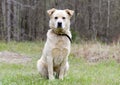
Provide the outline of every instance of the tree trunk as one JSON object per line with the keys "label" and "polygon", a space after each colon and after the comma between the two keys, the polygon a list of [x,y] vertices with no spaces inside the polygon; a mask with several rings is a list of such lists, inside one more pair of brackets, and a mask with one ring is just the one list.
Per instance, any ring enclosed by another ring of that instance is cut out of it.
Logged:
{"label": "tree trunk", "polygon": [[7,41],[10,42],[11,38],[11,0],[7,0]]}
{"label": "tree trunk", "polygon": [[92,6],[91,2],[92,4],[91,0],[88,0],[88,7],[89,19],[89,29],[92,30],[92,7],[91,4]]}
{"label": "tree trunk", "polygon": [[107,28],[111,27],[110,26],[110,0],[108,0],[108,10],[107,23]]}
{"label": "tree trunk", "polygon": [[107,28],[105,28],[105,32],[106,38],[107,41],[105,42],[108,42],[109,40],[108,39],[108,35],[109,35],[108,31],[110,28],[110,0],[108,0],[107,5],[108,3],[107,10]]}
{"label": "tree trunk", "polygon": [[[4,34],[3,35],[7,34],[5,32],[7,27],[6,18],[6,0],[2,0],[2,8],[3,20],[3,30]],[[5,38],[5,37],[4,36],[4,38]]]}

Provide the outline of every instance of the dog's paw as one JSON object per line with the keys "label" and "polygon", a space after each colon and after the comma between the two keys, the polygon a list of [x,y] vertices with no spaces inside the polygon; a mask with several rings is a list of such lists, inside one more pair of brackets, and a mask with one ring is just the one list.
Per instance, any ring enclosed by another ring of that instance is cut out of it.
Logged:
{"label": "dog's paw", "polygon": [[59,76],[59,79],[62,80],[63,80],[63,76]]}
{"label": "dog's paw", "polygon": [[54,76],[50,76],[49,79],[50,80],[54,80],[55,79]]}

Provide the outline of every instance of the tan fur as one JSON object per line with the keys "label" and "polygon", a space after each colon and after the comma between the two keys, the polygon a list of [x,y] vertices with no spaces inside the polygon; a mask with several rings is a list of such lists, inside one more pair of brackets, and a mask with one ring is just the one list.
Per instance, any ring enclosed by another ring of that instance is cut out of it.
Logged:
{"label": "tan fur", "polygon": [[[71,43],[69,39],[65,36],[60,36],[54,33],[53,30],[54,29],[58,29],[55,26],[56,20],[53,18],[57,16],[58,18],[58,19],[62,20],[62,16],[63,17],[67,18],[61,22],[66,26],[63,26],[63,28],[66,34],[70,36],[71,38],[70,25],[70,18],[73,14],[73,11],[68,9],[66,10],[68,11],[64,10],[58,10],[54,8],[52,9],[47,11],[48,15],[49,13],[50,19],[49,25],[51,29],[48,30],[47,35],[47,40],[45,44],[41,58],[39,59],[37,63],[37,67],[39,72],[43,77],[48,78],[51,80],[54,79],[54,72],[56,72],[56,76],[57,74],[59,79],[63,79],[63,78],[68,70],[69,68],[68,60],[68,56],[70,52],[70,47]],[[69,14],[68,12],[69,10]]]}

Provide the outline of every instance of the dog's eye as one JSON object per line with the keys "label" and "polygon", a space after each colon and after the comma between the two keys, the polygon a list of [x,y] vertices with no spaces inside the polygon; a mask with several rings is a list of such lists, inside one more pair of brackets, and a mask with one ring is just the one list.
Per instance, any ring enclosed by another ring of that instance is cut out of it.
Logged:
{"label": "dog's eye", "polygon": [[62,19],[65,19],[65,17],[62,17]]}
{"label": "dog's eye", "polygon": [[58,17],[55,17],[55,19],[58,19]]}

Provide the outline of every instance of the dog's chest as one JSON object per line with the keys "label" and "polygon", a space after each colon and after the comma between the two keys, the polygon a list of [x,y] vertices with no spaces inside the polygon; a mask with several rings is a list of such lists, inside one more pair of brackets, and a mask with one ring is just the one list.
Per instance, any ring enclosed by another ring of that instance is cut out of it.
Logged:
{"label": "dog's chest", "polygon": [[63,40],[59,40],[56,44],[54,48],[52,50],[53,61],[54,65],[60,65],[67,56],[68,54],[68,48],[66,47],[67,43],[66,44]]}

